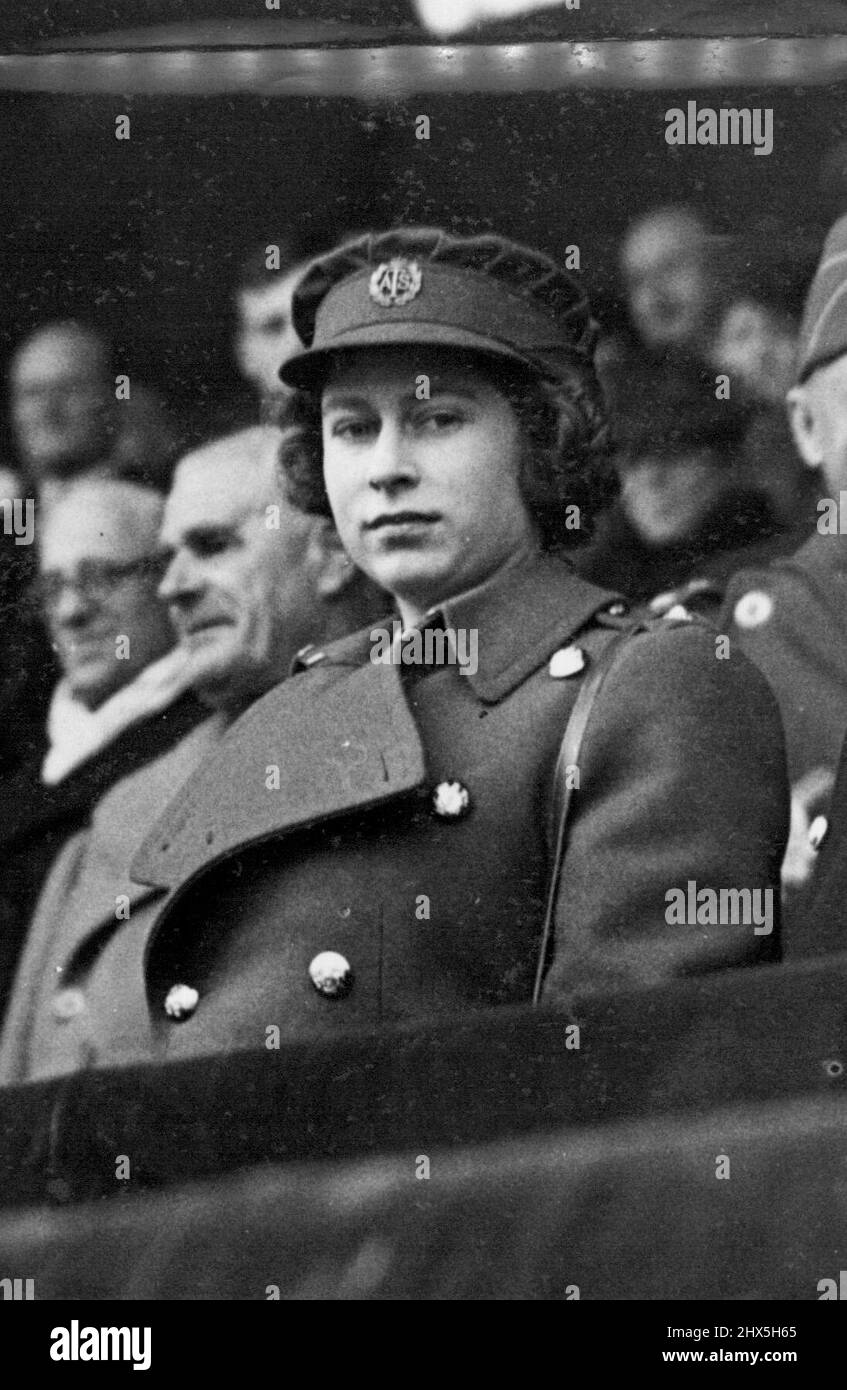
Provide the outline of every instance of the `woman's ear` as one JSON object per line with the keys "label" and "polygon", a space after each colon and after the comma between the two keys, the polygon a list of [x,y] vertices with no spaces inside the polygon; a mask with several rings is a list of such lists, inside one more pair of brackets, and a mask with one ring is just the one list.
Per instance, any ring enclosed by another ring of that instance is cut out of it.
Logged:
{"label": "woman's ear", "polygon": [[789,419],[796,448],[807,467],[814,470],[820,469],[824,461],[824,452],[821,438],[817,413],[811,395],[802,384],[791,388],[787,395]]}
{"label": "woman's ear", "polygon": [[329,517],[316,519],[309,545],[309,562],[314,574],[315,590],[320,598],[327,601],[340,597],[351,583],[356,573],[354,564],[344,549],[333,521]]}

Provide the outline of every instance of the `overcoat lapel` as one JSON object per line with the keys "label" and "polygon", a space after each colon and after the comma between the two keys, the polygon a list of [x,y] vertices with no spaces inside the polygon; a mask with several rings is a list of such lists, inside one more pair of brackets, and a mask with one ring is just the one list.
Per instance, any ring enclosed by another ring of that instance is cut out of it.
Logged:
{"label": "overcoat lapel", "polygon": [[[290,678],[260,699],[232,728],[218,748],[185,785],[143,845],[130,870],[135,880],[165,888],[180,886],[236,848],[388,800],[422,785],[426,778],[425,759],[417,726],[407,704],[399,666],[370,661],[368,631],[336,642],[308,679]],[[443,605],[442,614],[448,625],[476,630],[479,635],[479,670],[469,678],[476,697],[487,704],[501,700],[617,596],[580,580],[563,560],[545,555]]]}
{"label": "overcoat lapel", "polygon": [[317,689],[315,680],[293,677],[273,689],[234,725],[213,755],[190,778],[142,846],[131,868],[134,880],[166,888],[184,882],[202,868],[240,846],[388,800],[425,782],[424,756],[418,732],[404,696],[398,667],[368,663],[361,666],[324,667],[328,681]]}

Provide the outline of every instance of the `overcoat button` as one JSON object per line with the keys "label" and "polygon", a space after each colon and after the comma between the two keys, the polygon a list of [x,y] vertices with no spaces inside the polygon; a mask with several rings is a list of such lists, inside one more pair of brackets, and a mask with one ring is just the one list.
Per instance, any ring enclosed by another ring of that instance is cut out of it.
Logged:
{"label": "overcoat button", "polygon": [[334,951],[324,951],[315,956],[309,966],[310,979],[317,992],[328,998],[339,998],[349,993],[353,983],[353,972],[350,964],[344,956]]}
{"label": "overcoat button", "polygon": [[769,594],[760,590],[752,590],[741,597],[736,604],[734,611],[734,621],[739,628],[746,630],[751,630],[763,625],[769,620],[773,611],[773,601]]}
{"label": "overcoat button", "polygon": [[81,990],[73,988],[65,988],[55,994],[52,1001],[52,1012],[55,1019],[60,1022],[67,1022],[80,1015],[86,1008],[85,996]]}
{"label": "overcoat button", "polygon": [[470,796],[466,787],[459,780],[439,783],[433,791],[433,806],[436,814],[441,817],[449,819],[459,819],[466,815],[470,807]]}
{"label": "overcoat button", "polygon": [[192,1015],[199,1002],[199,992],[192,987],[182,984],[178,984],[171,987],[164,1002],[164,1008],[167,1015],[177,1021],[183,1021]]}
{"label": "overcoat button", "polygon": [[828,831],[828,821],[826,817],[822,815],[818,815],[813,820],[809,828],[808,837],[810,846],[814,850],[819,850]]}
{"label": "overcoat button", "polygon": [[549,668],[549,675],[555,679],[567,678],[581,672],[587,664],[587,659],[583,650],[578,645],[570,645],[556,651],[550,659]]}

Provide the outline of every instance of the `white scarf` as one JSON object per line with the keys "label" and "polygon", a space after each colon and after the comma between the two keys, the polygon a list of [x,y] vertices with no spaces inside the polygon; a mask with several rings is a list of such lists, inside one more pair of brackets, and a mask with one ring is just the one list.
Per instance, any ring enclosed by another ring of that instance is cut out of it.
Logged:
{"label": "white scarf", "polygon": [[135,679],[119,690],[96,709],[90,711],[72,694],[65,679],[61,680],[54,690],[48,715],[47,730],[50,746],[42,765],[42,782],[54,786],[131,726],[168,707],[191,685],[191,671],[188,656],[181,647],[176,647],[164,657],[145,668]]}

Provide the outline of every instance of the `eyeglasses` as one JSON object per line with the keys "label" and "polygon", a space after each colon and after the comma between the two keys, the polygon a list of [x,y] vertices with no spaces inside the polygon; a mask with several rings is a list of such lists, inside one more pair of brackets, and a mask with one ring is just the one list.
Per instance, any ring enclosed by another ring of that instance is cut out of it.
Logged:
{"label": "eyeglasses", "polygon": [[161,579],[166,567],[165,557],[149,556],[132,561],[121,563],[93,560],[83,561],[77,566],[74,576],[68,576],[59,571],[46,571],[36,577],[31,587],[31,598],[48,611],[57,605],[67,586],[90,601],[106,601],[128,580],[135,577]]}

